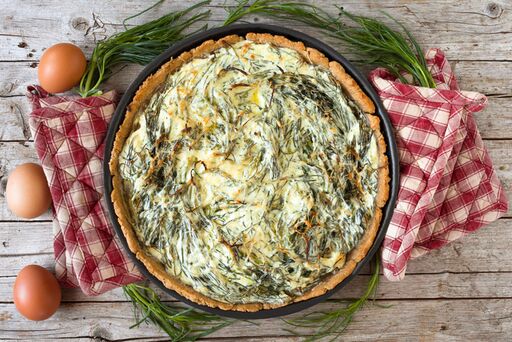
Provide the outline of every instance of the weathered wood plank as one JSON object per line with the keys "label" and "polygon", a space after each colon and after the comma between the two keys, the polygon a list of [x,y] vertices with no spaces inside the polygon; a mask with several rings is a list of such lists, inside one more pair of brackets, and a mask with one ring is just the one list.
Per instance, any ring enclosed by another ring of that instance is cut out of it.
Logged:
{"label": "weathered wood plank", "polygon": [[0,98],[0,115],[1,119],[0,132],[0,141],[11,140],[9,141],[16,140],[22,141],[31,139],[31,133],[28,124],[28,117],[31,110],[31,107],[27,99],[23,97],[13,97],[11,98]]}
{"label": "weathered wood plank", "polygon": [[[26,95],[26,86],[33,84],[37,84],[37,64],[34,62],[8,62],[4,63],[0,63],[0,96],[7,96]],[[142,67],[137,65],[131,65],[115,75],[105,83],[102,89],[115,89],[119,91],[125,91],[129,85],[135,78],[135,77],[142,69]]]}
{"label": "weathered wood plank", "polygon": [[[436,273],[450,272],[455,273],[480,272],[512,272],[512,251],[509,247],[509,243],[512,239],[512,219],[501,219],[439,250],[434,251],[427,255],[411,261],[408,268],[407,272],[411,274]],[[0,277],[15,276],[21,268],[29,262],[42,263],[42,266],[52,268],[51,260],[44,256],[37,256],[42,253],[49,254],[53,252],[51,222],[2,222],[0,226],[0,256],[4,265],[0,270]],[[17,259],[17,256],[25,256],[34,255],[33,257]],[[365,269],[363,273],[368,274],[369,270]],[[34,242],[38,239],[42,241]]]}
{"label": "weathered wood plank", "polygon": [[[0,188],[0,220],[20,220],[13,215],[7,207],[5,200],[4,194],[8,173],[16,167],[14,166],[27,162],[38,162],[37,156],[32,142],[0,142],[0,184],[4,184]],[[512,151],[510,148],[510,141],[506,140],[487,140],[486,146],[499,176],[504,185],[506,193],[509,199],[512,199],[512,170],[510,167],[512,164]],[[46,220],[50,219],[49,213],[37,218],[37,220]],[[510,208],[508,215],[512,215],[512,208]]]}
{"label": "weathered wood plank", "polygon": [[[36,154],[34,150],[32,142],[0,142],[0,184],[4,184],[0,189],[0,220],[19,220],[8,209],[4,198],[5,186],[8,174],[17,165],[27,162],[38,162]],[[512,200],[512,170],[510,167],[512,164],[512,150],[510,150],[510,141],[506,140],[487,140],[486,145],[499,177],[504,185],[507,196]],[[50,215],[43,215],[36,220],[46,220],[50,219]],[[512,208],[510,208],[508,215],[512,215]]]}
{"label": "weathered wood plank", "polygon": [[[348,341],[404,339],[417,340],[463,339],[476,340],[506,340],[512,330],[512,299],[500,299],[484,300],[465,299],[461,300],[425,300],[385,301],[390,307],[369,306],[359,313],[343,335],[343,339]],[[152,338],[161,338],[166,337],[153,327],[143,325],[136,329],[128,329],[133,322],[130,303],[64,303],[56,314],[47,321],[37,322],[30,322],[21,317],[16,311],[13,304],[0,304],[0,314],[3,319],[0,323],[0,333],[6,339],[29,338],[67,338],[82,337],[101,338],[111,340],[139,337]],[[257,326],[250,322],[239,321],[228,328],[215,333],[210,337],[257,337],[262,335],[268,337],[289,335],[282,319],[267,319],[259,321]],[[331,310],[336,304],[324,303],[317,306],[312,310]]]}
{"label": "weathered wood plank", "polygon": [[[467,273],[455,274],[451,273],[433,274],[408,274],[402,282],[389,282],[382,277],[375,298],[381,300],[431,299],[496,298],[512,298],[512,272],[504,273]],[[93,297],[84,295],[79,289],[63,289],[63,302],[113,302],[128,301],[119,287],[102,295]],[[348,299],[360,297],[366,288],[370,275],[360,275],[355,278],[345,287],[333,295],[331,299]],[[13,302],[12,293],[15,277],[0,277],[0,302]],[[164,301],[177,301],[154,285],[153,287]]]}
{"label": "weathered wood plank", "polygon": [[[41,31],[33,32],[34,36],[22,34],[4,35],[0,34],[0,46],[10,47],[0,51],[0,62],[11,61],[18,61],[37,62],[46,48],[58,42],[71,42],[80,47],[89,59],[95,46],[94,38],[101,39],[124,30],[121,24],[106,24],[100,29],[92,27],[94,20],[91,13],[90,18],[78,17],[70,19],[68,23],[45,21],[45,27],[49,32]],[[468,32],[468,28],[474,26],[469,24],[462,28],[450,28],[442,30],[432,28],[419,30],[418,25],[406,19],[406,14],[394,15],[410,28],[421,45],[425,48],[436,47],[442,49],[450,59],[471,60],[509,60],[510,56],[505,46],[512,38],[512,33],[493,34],[478,30],[474,32]],[[250,16],[246,21],[286,26],[313,36],[338,49],[349,58],[354,58],[354,54],[350,52],[346,45],[335,38],[330,37],[318,30],[302,24],[293,23],[282,20]],[[57,35],[53,35],[51,31],[54,26],[65,26],[70,25],[68,32]],[[208,21],[210,27],[220,26],[220,20],[225,17],[222,13],[218,18]],[[200,24],[196,24],[191,27],[191,31],[198,28]],[[424,21],[432,20],[430,14]],[[427,23],[431,26],[435,25],[436,21]],[[373,12],[375,17],[379,17],[378,12]],[[493,51],[493,55],[489,55],[488,51]],[[96,18],[101,20],[101,14]],[[72,25],[78,25],[76,30]],[[380,18],[386,21],[390,19]],[[462,36],[461,32],[466,32]]]}
{"label": "weathered wood plank", "polygon": [[[512,92],[511,85],[508,81],[512,79],[512,72],[511,63],[507,62],[471,61],[458,61],[452,60],[451,63],[460,82],[461,89],[481,92],[485,94],[495,94],[511,96]],[[37,83],[37,66],[35,62],[6,62],[0,64],[0,96],[8,96],[25,95],[27,86],[31,84]],[[110,79],[103,85],[102,89],[115,89],[123,93],[143,67],[136,65],[130,65],[119,72]]]}
{"label": "weathered wood plank", "polygon": [[53,253],[52,237],[53,237],[52,222],[22,223],[19,224],[10,222],[0,222],[0,256],[7,255],[42,254],[49,253]]}
{"label": "weathered wood plank", "polygon": [[[459,81],[459,86],[462,90],[475,91],[488,95],[489,94],[511,95],[512,85],[510,81],[512,78],[512,68],[510,68],[511,62],[497,62],[483,61],[479,62],[463,61],[458,61],[452,60],[451,63],[453,70]],[[492,72],[492,70],[500,69],[501,74]]]}
{"label": "weathered wood plank", "polygon": [[[394,283],[383,280],[380,286],[377,298],[381,299],[448,298],[497,298],[512,297],[512,264],[511,251],[508,243],[512,238],[512,232],[509,228],[512,223],[512,219],[502,219],[444,248],[410,262],[407,275],[402,282]],[[51,227],[49,223],[22,223],[14,226],[10,223],[0,223],[0,257],[4,266],[0,271],[0,302],[10,301],[12,284],[19,270],[26,265],[35,263],[53,270],[52,254],[26,255],[35,254],[39,249],[51,254]],[[76,290],[65,290],[64,301],[114,301],[125,300],[119,289],[97,297],[86,297]],[[337,294],[333,298],[350,298],[360,295],[368,280],[369,268],[365,267],[361,275]],[[42,241],[33,243],[38,239]]]}
{"label": "weathered wood plank", "polygon": [[501,219],[482,228],[478,231],[454,242],[438,250],[433,251],[427,255],[413,260],[409,263],[407,273],[453,272],[509,272],[512,268],[512,262],[508,261],[510,251],[509,242],[512,237],[510,226],[512,222],[508,219]]}
{"label": "weathered wood plank", "polygon": [[[29,101],[23,96],[0,98],[0,118],[2,118],[2,125],[0,125],[0,141],[22,141],[31,139],[30,130],[28,126],[28,118],[31,108]],[[483,111],[474,115],[483,138],[500,139],[512,139],[512,131],[508,128],[512,126],[512,98],[503,98],[491,96],[487,106]]]}
{"label": "weathered wood plank", "polygon": [[[50,270],[54,270],[55,260],[53,254],[53,252],[49,253],[43,254],[30,254],[4,255],[0,256],[0,263],[3,267],[0,267],[0,278],[15,277],[24,266],[31,264],[36,264],[46,268]],[[51,240],[46,242],[51,246]]]}
{"label": "weathered wood plank", "polygon": [[[414,34],[424,47],[435,46],[444,49],[450,58],[473,60],[496,60],[511,59],[507,45],[511,39],[511,23],[510,2],[484,3],[477,0],[460,1],[446,2],[447,1],[404,3],[397,4],[394,0],[376,3],[369,1],[344,1],[343,6],[348,10],[361,14],[370,15],[389,22],[391,21],[378,11],[385,10],[401,20]],[[38,5],[36,1],[11,2],[3,8],[4,25],[0,29],[0,46],[11,47],[0,51],[0,60],[37,60],[45,48],[58,41],[70,41],[83,47],[88,56],[91,52],[95,41],[122,30],[122,20],[144,9],[148,5],[142,2],[116,6],[115,3],[77,3],[72,6],[62,6],[61,2],[54,0],[46,3],[36,11],[32,10]],[[134,20],[129,23],[138,24],[156,18],[168,12],[184,8],[186,3],[168,2]],[[223,5],[235,2],[218,0],[206,7],[212,11],[209,21],[210,26],[218,26],[227,17]],[[259,18],[258,22],[272,23],[297,28],[306,33],[316,32],[304,25],[268,18]],[[314,2],[333,15],[337,13],[332,1],[325,0]],[[329,43],[336,42],[323,35],[318,35]],[[59,16],[53,15],[57,7],[59,11]],[[249,17],[248,21],[255,22],[254,17]],[[436,13],[443,13],[441,19]],[[488,51],[493,51],[491,56]]]}

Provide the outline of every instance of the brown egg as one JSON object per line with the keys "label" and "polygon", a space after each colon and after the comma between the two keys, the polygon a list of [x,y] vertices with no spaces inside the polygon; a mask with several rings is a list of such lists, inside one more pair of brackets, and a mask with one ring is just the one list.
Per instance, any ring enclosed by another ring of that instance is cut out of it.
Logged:
{"label": "brown egg", "polygon": [[37,265],[28,265],[21,270],[15,280],[13,292],[15,306],[20,313],[27,318],[35,321],[44,320],[52,316],[56,311],[60,305],[61,299],[61,289],[55,277],[49,271],[42,267]]}
{"label": "brown egg", "polygon": [[6,198],[8,206],[13,213],[18,216],[24,218],[33,218],[39,216],[49,209],[51,202],[51,197],[50,192],[42,167],[33,163],[26,163],[19,166],[9,175],[6,188]]}
{"label": "brown egg", "polygon": [[51,93],[59,93],[69,90],[78,84],[85,71],[87,62],[84,54],[81,49],[74,45],[69,43],[60,43],[50,47],[43,53],[38,68],[38,76],[40,85],[47,91]]}

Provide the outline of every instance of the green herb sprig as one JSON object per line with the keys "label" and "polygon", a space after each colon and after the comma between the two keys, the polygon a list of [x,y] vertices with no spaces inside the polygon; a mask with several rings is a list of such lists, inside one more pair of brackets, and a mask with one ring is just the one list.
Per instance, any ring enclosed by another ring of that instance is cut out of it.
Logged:
{"label": "green herb sprig", "polygon": [[[411,75],[415,84],[425,87],[435,88],[436,84],[428,68],[420,46],[405,26],[387,14],[386,15],[400,27],[405,34],[394,30],[382,22],[372,18],[352,14],[338,7],[339,15],[333,16],[315,5],[297,2],[284,2],[277,0],[239,0],[237,6],[227,8],[228,16],[224,23],[226,25],[233,23],[250,14],[259,14],[301,22],[325,31],[327,34],[348,44],[352,52],[357,55],[362,63],[385,67],[404,83],[409,83],[403,74],[405,73]],[[343,17],[348,19],[357,26],[349,26],[342,22]]]}
{"label": "green herb sprig", "polygon": [[[130,284],[123,287],[124,294],[133,302],[136,322],[131,328],[139,326],[143,322],[152,324],[162,329],[174,341],[193,341],[206,336],[235,322],[218,316],[189,308],[169,305],[161,301],[157,294],[149,287],[137,284]],[[335,301],[346,306],[327,311],[316,311],[301,317],[282,320],[293,328],[284,330],[298,336],[305,336],[297,329],[313,329],[314,333],[306,337],[305,341],[314,341],[326,337],[331,337],[334,341],[343,333],[358,312],[367,304],[368,300],[374,298],[378,287],[380,274],[380,258],[374,257],[372,265],[373,272],[366,289],[362,296],[356,299]]]}
{"label": "green herb sprig", "polygon": [[[314,329],[314,333],[307,337],[305,341],[314,341],[329,336],[334,342],[344,331],[353,319],[356,313],[362,309],[370,298],[374,298],[379,283],[380,271],[380,258],[376,257],[373,260],[373,272],[366,289],[364,293],[360,298],[352,300],[342,307],[328,311],[317,311],[307,314],[302,317],[285,320],[286,323],[298,328],[305,328]],[[296,330],[285,329],[297,336],[303,336],[303,334]]]}
{"label": "green herb sprig", "polygon": [[124,294],[131,300],[134,306],[134,312],[137,322],[129,328],[138,327],[142,322],[151,323],[161,328],[174,342],[181,341],[195,341],[235,322],[219,316],[190,308],[186,308],[178,306],[173,306],[163,303],[153,289],[139,284],[130,284],[123,287]]}
{"label": "green herb sprig", "polygon": [[[79,94],[85,97],[100,93],[99,86],[111,76],[114,68],[119,65],[126,63],[133,63],[143,65],[148,63],[174,43],[186,37],[184,30],[188,28],[194,23],[207,18],[210,14],[210,10],[203,11],[188,17],[188,14],[205,5],[210,4],[209,0],[196,4],[182,11],[170,13],[150,22],[123,31],[97,43],[89,62],[86,71],[81,80],[79,87]],[[165,0],[161,0],[149,8],[124,20],[123,25],[129,20],[149,10]],[[207,29],[206,24],[190,34]]]}

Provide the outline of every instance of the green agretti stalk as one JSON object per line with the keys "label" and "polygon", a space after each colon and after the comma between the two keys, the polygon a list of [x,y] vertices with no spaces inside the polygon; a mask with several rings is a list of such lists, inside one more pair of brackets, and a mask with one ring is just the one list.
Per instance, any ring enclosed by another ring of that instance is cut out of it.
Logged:
{"label": "green agretti stalk", "polygon": [[[125,22],[146,12],[164,1],[160,0],[148,9],[126,19],[123,23],[126,30],[97,43],[79,86],[79,93],[84,97],[101,93],[99,86],[111,76],[114,68],[125,63],[133,63],[143,65],[148,63],[174,43],[186,37],[183,31],[194,23],[207,18],[211,13],[207,10],[190,16],[186,16],[202,6],[209,4],[210,0],[201,2],[181,11],[170,13],[150,22],[127,29]],[[206,29],[207,24],[200,28],[193,33]]]}
{"label": "green agretti stalk", "polygon": [[[193,341],[206,336],[235,322],[218,316],[189,308],[168,305],[161,301],[158,295],[149,287],[136,284],[131,284],[123,287],[124,294],[133,302],[136,322],[131,328],[136,327],[143,323],[150,323],[160,328],[174,341]],[[282,320],[294,329],[284,329],[297,336],[305,336],[300,330],[306,329],[306,333],[312,330],[313,334],[306,337],[305,341],[314,341],[326,337],[331,337],[334,341],[343,333],[358,312],[367,304],[368,300],[374,298],[379,283],[380,269],[380,259],[376,256],[373,261],[373,272],[363,295],[359,298],[347,301],[335,301],[345,303],[342,307],[324,311],[316,311],[300,317]]]}
{"label": "green agretti stalk", "polygon": [[[328,34],[348,44],[352,51],[360,58],[363,63],[385,67],[404,83],[409,83],[402,73],[410,74],[413,78],[414,84],[426,87],[435,88],[436,84],[428,68],[420,46],[412,35],[403,25],[387,14],[403,31],[403,33],[394,30],[385,24],[375,19],[354,15],[338,7],[340,12],[338,16],[333,16],[312,4],[296,2],[285,2],[277,0],[239,0],[237,6],[228,8],[228,16],[224,23],[226,25],[233,23],[250,14],[259,14],[297,21],[322,29]],[[348,18],[356,26],[348,26],[340,20]]]}
{"label": "green agretti stalk", "polygon": [[[369,299],[374,298],[379,283],[380,269],[380,260],[378,256],[373,259],[373,272],[366,289],[364,293],[360,298],[351,300],[344,306],[328,311],[317,311],[307,314],[302,317],[285,320],[286,323],[295,327],[295,329],[303,329],[305,328],[313,330],[313,334],[308,336],[305,341],[315,341],[325,337],[332,337],[332,341],[337,340],[352,321],[356,313],[362,309]],[[300,332],[296,330],[285,329],[297,336],[303,336]]]}
{"label": "green agretti stalk", "polygon": [[153,289],[139,284],[130,284],[123,287],[124,294],[133,302],[135,317],[137,321],[131,328],[139,326],[142,323],[150,323],[161,328],[174,342],[181,341],[194,341],[200,338],[208,335],[224,327],[233,323],[233,320],[225,319],[216,315],[184,307],[168,305],[162,302]]}
{"label": "green agretti stalk", "polygon": [[[143,323],[150,323],[160,328],[174,341],[193,341],[206,336],[235,322],[213,314],[209,314],[198,310],[165,304],[151,288],[136,284],[131,284],[123,287],[124,294],[133,302],[136,322],[132,327],[136,327]],[[306,333],[313,331],[312,335],[306,336],[304,341],[315,341],[325,337],[332,337],[333,342],[341,335],[351,322],[357,313],[367,304],[368,300],[374,298],[379,283],[380,271],[380,260],[377,256],[373,260],[373,272],[365,291],[359,299],[335,301],[346,305],[331,310],[317,311],[299,317],[282,320],[294,328],[285,330],[297,336],[302,336]]]}

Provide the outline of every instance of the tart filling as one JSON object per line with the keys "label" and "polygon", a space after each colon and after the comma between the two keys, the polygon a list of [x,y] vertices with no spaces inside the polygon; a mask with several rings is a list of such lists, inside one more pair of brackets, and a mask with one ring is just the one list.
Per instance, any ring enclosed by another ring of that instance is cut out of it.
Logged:
{"label": "tart filling", "polygon": [[172,70],[163,68],[153,81],[142,86],[142,96],[137,97],[117,136],[111,166],[115,178],[113,198],[121,224],[138,257],[159,269],[154,272],[166,279],[166,285],[193,300],[222,308],[249,310],[280,306],[323,293],[346,277],[371,245],[380,220],[380,209],[387,198],[387,163],[384,156],[385,144],[378,128],[378,119],[370,114],[374,106],[338,64],[329,63],[321,54],[280,37],[252,34],[243,39],[239,37],[206,43],[188,56],[176,58]]}

